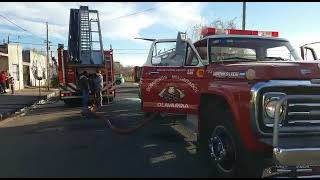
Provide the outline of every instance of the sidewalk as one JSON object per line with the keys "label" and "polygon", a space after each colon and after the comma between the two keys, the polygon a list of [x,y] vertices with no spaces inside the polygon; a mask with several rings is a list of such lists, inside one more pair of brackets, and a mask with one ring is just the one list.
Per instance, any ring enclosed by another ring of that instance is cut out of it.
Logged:
{"label": "sidewalk", "polygon": [[22,90],[17,90],[14,95],[12,95],[10,90],[7,90],[8,94],[0,94],[0,120],[2,120],[13,114],[18,111],[35,103],[43,99],[47,99],[54,96],[57,96],[59,92],[58,89],[53,89],[51,88],[49,92],[48,92],[46,88],[42,88],[41,91],[41,95],[39,98],[39,88],[37,87],[29,87]]}

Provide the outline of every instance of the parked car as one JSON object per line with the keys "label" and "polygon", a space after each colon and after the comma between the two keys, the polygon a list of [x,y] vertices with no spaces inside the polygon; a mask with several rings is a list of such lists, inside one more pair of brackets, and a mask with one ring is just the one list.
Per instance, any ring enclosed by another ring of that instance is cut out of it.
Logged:
{"label": "parked car", "polygon": [[116,79],[115,77],[116,81],[116,84],[119,85],[125,82],[124,78],[123,78],[122,74],[116,74]]}

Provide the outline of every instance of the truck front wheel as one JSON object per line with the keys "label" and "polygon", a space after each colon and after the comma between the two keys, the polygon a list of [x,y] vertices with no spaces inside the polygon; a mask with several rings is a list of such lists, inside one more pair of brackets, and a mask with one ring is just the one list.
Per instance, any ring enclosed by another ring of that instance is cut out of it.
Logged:
{"label": "truck front wheel", "polygon": [[[205,156],[209,161],[210,169],[212,169],[215,176],[226,177],[261,177],[262,171],[263,171],[261,159],[257,156],[253,154],[248,152],[244,146],[233,124],[233,117],[231,112],[226,108],[218,108],[209,114],[210,110],[206,116],[207,127],[206,129],[204,145],[205,151],[201,151],[206,154]],[[211,117],[216,117],[214,119]]]}
{"label": "truck front wheel", "polygon": [[119,81],[118,79],[115,83],[118,85],[122,84],[121,83],[120,79]]}

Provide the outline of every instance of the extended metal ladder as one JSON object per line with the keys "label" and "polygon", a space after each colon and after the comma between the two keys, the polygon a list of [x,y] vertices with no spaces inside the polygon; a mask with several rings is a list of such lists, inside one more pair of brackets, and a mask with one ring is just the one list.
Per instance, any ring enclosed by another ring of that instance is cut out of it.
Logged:
{"label": "extended metal ladder", "polygon": [[[97,10],[89,10],[88,6],[80,6],[80,9],[70,9],[69,33],[68,40],[68,50],[64,50],[60,55],[59,59],[63,66],[65,63],[68,67],[67,70],[63,67],[60,71],[63,76],[63,81],[60,79],[63,84],[69,83],[69,78],[72,84],[78,77],[79,79],[79,74],[85,70],[90,73],[94,73],[96,69],[102,70],[104,84],[103,91],[108,97],[113,99],[115,92],[114,80],[113,57],[113,51],[111,46],[109,50],[104,50],[103,47],[101,31],[100,24],[99,15]],[[65,71],[69,71],[71,69],[74,73],[70,75],[67,74],[68,78],[64,76]],[[60,48],[60,50],[64,48]]]}
{"label": "extended metal ladder", "polygon": [[[79,31],[80,37],[80,41],[79,45],[80,55],[81,64],[99,64],[103,63],[104,58],[103,47],[101,32],[98,11],[94,10],[90,10],[89,11],[88,6],[81,6],[79,12],[79,18],[80,22],[79,25],[80,33]],[[95,33],[96,34],[98,35],[99,39],[93,39]],[[96,23],[97,30],[93,30],[92,27],[94,27],[94,23]],[[97,43],[98,44],[98,48],[93,44]],[[98,51],[98,56],[96,55],[97,53]]]}
{"label": "extended metal ladder", "polygon": [[[115,91],[115,76],[113,64],[113,50],[110,44],[110,50],[106,51],[105,52],[105,68],[106,70],[105,79],[106,77],[105,81],[107,93],[108,95]],[[107,103],[109,104],[109,97]]]}
{"label": "extended metal ladder", "polygon": [[85,63],[90,62],[92,65],[91,52],[90,31],[89,16],[89,12],[88,7],[84,6],[81,6],[80,9],[79,14],[80,24],[79,22],[80,28],[80,48],[79,46],[80,52],[80,56],[81,62]]}

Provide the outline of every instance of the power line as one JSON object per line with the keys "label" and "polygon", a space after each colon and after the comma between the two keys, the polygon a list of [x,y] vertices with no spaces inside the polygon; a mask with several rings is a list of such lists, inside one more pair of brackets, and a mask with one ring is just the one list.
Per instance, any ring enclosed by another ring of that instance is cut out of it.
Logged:
{"label": "power line", "polygon": [[[129,49],[121,48],[117,48],[112,50],[119,51],[149,51],[149,49]],[[28,42],[19,42],[9,41],[12,43],[24,44],[28,45],[39,46],[44,46],[45,44],[46,43],[40,44]],[[49,46],[57,47],[59,45],[55,45],[52,44],[50,45]],[[127,54],[131,54],[133,53],[129,53]],[[115,53],[117,53],[116,51]]]}
{"label": "power line", "polygon": [[9,19],[4,16],[0,14],[0,16],[9,22],[13,24],[24,31],[28,32],[29,31],[25,29],[15,23]]}
{"label": "power line", "polygon": [[33,33],[30,31],[22,27],[15,23],[11,20],[1,14],[0,15],[1,17],[6,20],[20,29],[26,32],[28,32],[34,36],[44,40],[46,40],[46,39]]}
{"label": "power line", "polygon": [[[124,53],[120,52],[120,53],[114,51],[113,53],[116,54],[150,54],[148,53],[138,53],[140,52],[136,53],[135,52],[129,53]],[[49,50],[55,52],[58,50]],[[41,51],[46,52],[46,50],[43,50]],[[115,50],[114,48],[113,50]],[[55,46],[56,46],[56,45],[55,44]]]}
{"label": "power line", "polygon": [[122,18],[131,16],[143,13],[144,12],[150,11],[154,9],[156,9],[156,7],[152,7],[154,8],[150,8],[143,11],[133,13],[121,16],[108,20],[106,21],[111,21]]}
{"label": "power line", "polygon": [[[35,49],[36,52],[47,52],[46,50],[39,50]],[[49,50],[53,52],[57,52],[57,50]],[[28,50],[34,50],[32,49],[25,49]],[[45,54],[46,53],[44,53],[44,54]]]}
{"label": "power line", "polygon": [[[39,46],[44,46],[45,44],[46,43],[42,44],[40,44],[25,42],[17,42],[9,41],[12,43],[25,44]],[[48,45],[51,46],[59,46],[57,45]],[[49,43],[50,43],[50,42],[49,41]]]}
{"label": "power line", "polygon": [[169,4],[165,4],[165,5],[153,7],[140,11],[124,15],[114,18],[107,20],[108,21],[112,21],[118,19],[127,17],[132,16],[143,13],[149,11],[156,9],[160,7],[162,7],[167,5]]}
{"label": "power line", "polygon": [[150,50],[148,49],[123,49],[119,48],[121,49],[112,49],[115,50],[121,50],[119,51],[124,50],[126,50],[124,51],[129,50]]}
{"label": "power line", "polygon": [[[107,20],[108,21],[112,21],[118,19],[127,17],[132,16],[146,12],[162,7],[168,5],[172,3],[167,3],[169,4],[164,4],[166,5],[152,7],[144,10],[132,13],[124,15],[111,19]],[[28,32],[32,34],[34,36],[36,36],[46,41],[46,39],[37,35],[36,35],[30,31],[20,26],[12,21],[6,17],[0,14],[0,16],[9,22],[13,24],[17,27],[26,32]],[[143,49],[120,49],[123,50],[145,50]],[[28,44],[33,45],[45,45],[43,44],[35,44],[29,43]],[[28,43],[21,43],[22,44],[26,44]],[[56,46],[58,45],[53,45]],[[120,50],[119,48],[118,50]]]}
{"label": "power line", "polygon": [[113,54],[150,54],[148,53],[119,53],[113,52]]}
{"label": "power line", "polygon": [[[148,53],[120,53],[112,52],[115,54],[150,54]],[[38,50],[36,49],[37,52],[48,52],[45,50]],[[57,52],[57,50],[51,50],[49,51],[56,52]]]}

